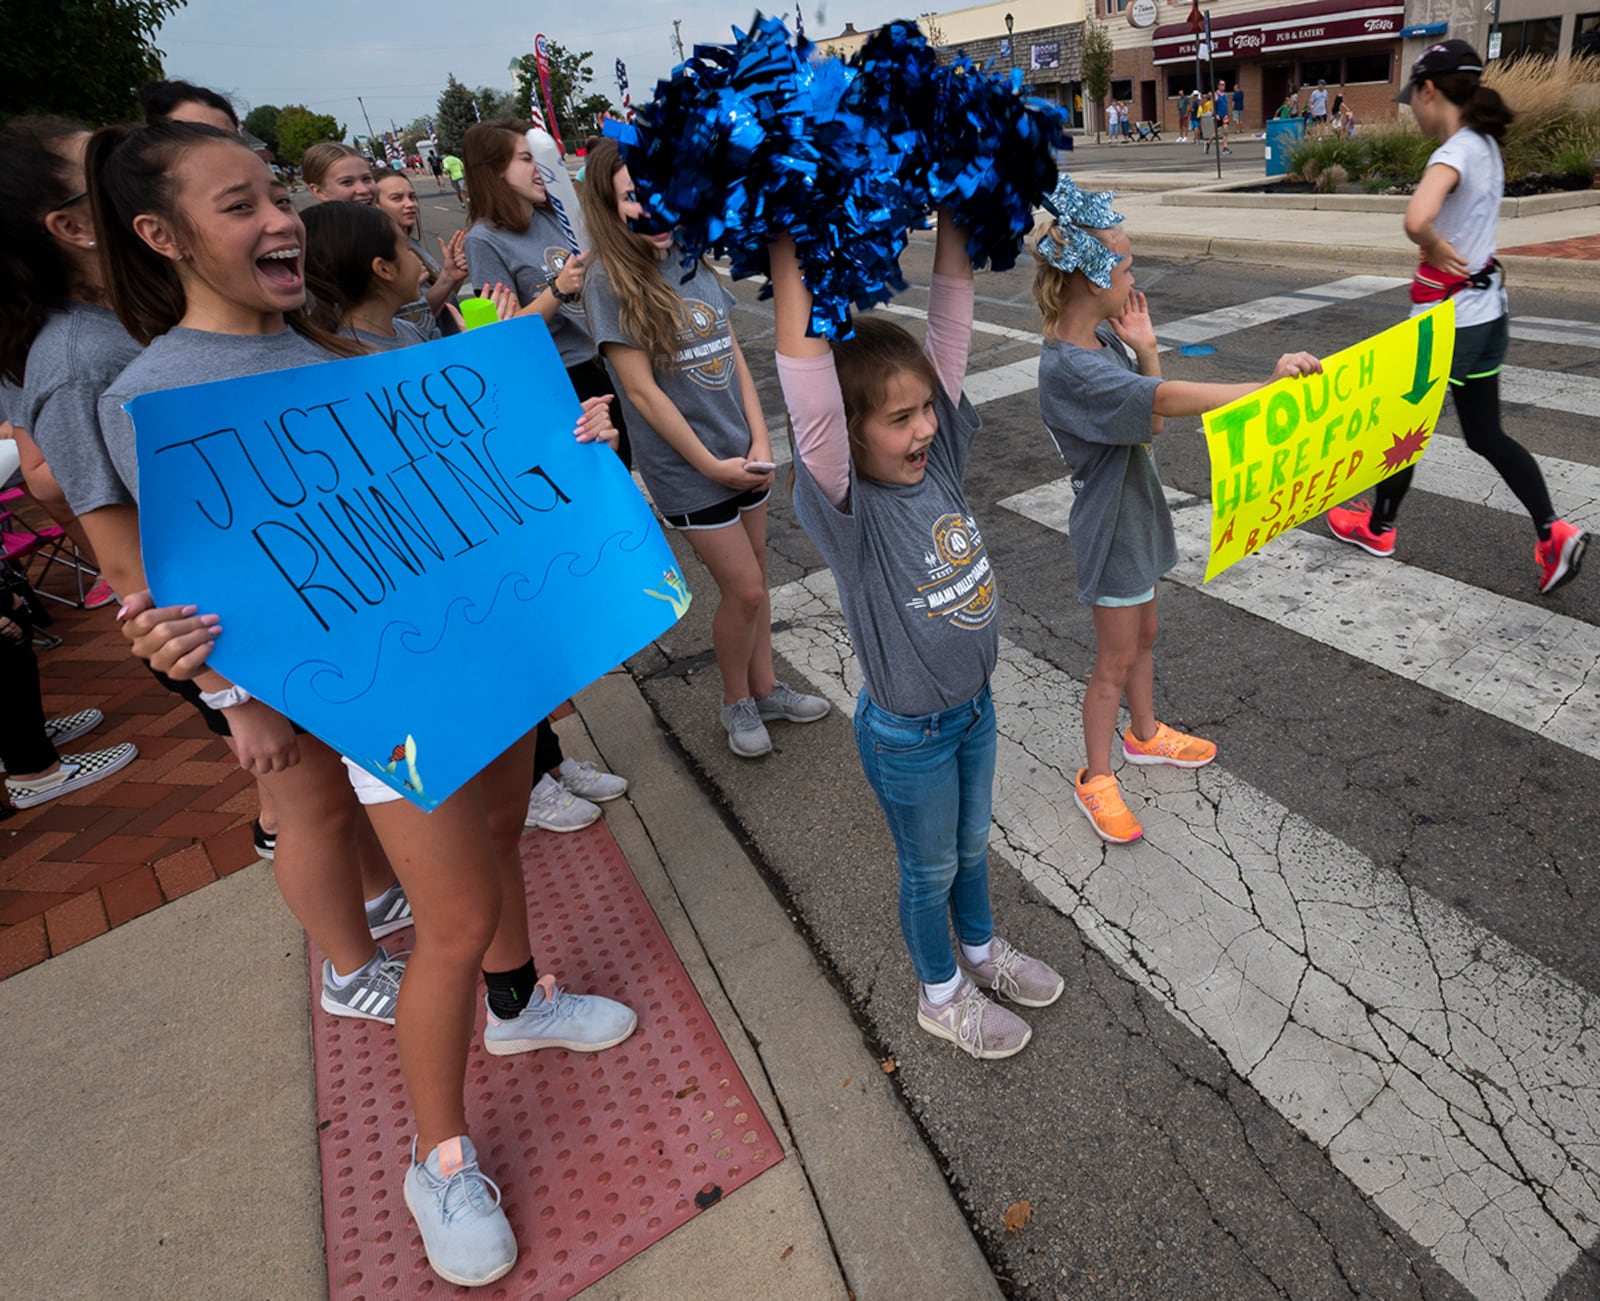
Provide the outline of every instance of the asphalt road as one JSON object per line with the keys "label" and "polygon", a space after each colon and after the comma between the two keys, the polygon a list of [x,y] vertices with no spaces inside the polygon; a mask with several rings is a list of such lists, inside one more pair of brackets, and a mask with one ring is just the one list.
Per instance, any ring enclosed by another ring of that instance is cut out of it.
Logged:
{"label": "asphalt road", "polygon": [[[1137,788],[1170,822],[1147,822],[1149,854],[1102,851],[1063,794],[1076,750],[1076,696],[1094,655],[1089,615],[1074,601],[1070,543],[1018,497],[1062,477],[1030,387],[982,403],[984,429],[965,482],[1001,583],[1007,671],[997,683],[1005,751],[991,881],[1001,931],[1065,972],[1068,989],[1056,1007],[1028,1014],[1036,1038],[1018,1059],[977,1065],[915,1028],[915,987],[895,925],[893,848],[861,773],[845,711],[809,728],[775,727],[776,753],[755,763],[731,756],[716,717],[721,695],[708,635],[715,589],[682,545],[677,547],[698,598],[683,622],[631,664],[653,706],[838,981],[961,1197],[1006,1289],[1028,1298],[1592,1297],[1600,1294],[1594,1136],[1600,1132],[1600,764],[1595,761],[1593,643],[1600,625],[1600,575],[1591,572],[1547,601],[1534,595],[1529,521],[1474,485],[1449,406],[1400,522],[1398,560],[1381,562],[1333,545],[1319,520],[1274,547],[1311,558],[1266,606],[1178,580],[1162,583],[1156,693],[1162,715],[1219,743],[1218,777]],[[1281,351],[1334,352],[1404,317],[1403,289],[1343,293],[1361,267],[1284,270],[1152,259],[1135,267],[1158,327],[1231,306],[1315,292],[1309,311],[1209,334],[1207,355],[1166,354],[1168,377],[1227,381],[1264,378]],[[1505,427],[1547,462],[1558,509],[1591,508],[1600,350],[1576,326],[1513,341]],[[769,512],[776,640],[794,679],[848,698],[836,621],[795,585],[827,586],[821,562],[780,490]],[[1157,442],[1164,483],[1190,505],[1211,495],[1198,420],[1177,420]],[[743,283],[734,322],[770,414],[780,413],[769,311]],[[1037,328],[1025,268],[978,279],[978,321],[1029,335]],[[1513,290],[1513,316],[1581,323],[1596,319],[1594,299]],[[976,335],[968,376],[1037,357],[1037,343],[990,331]],[[1269,932],[1267,901],[1288,884],[1301,940],[1238,956]],[[909,282],[927,284],[932,244],[919,237],[904,258]],[[426,223],[446,229],[456,206],[421,183]],[[1018,1238],[1001,1229],[1007,1207],[1028,1199],[1034,1218]],[[1449,633],[1493,660],[1487,668],[1433,642]],[[1254,999],[1278,1034],[1253,1050]],[[1522,698],[1553,683],[1549,709],[1524,709]],[[1240,910],[1257,922],[1223,930]],[[1286,955],[1292,984],[1274,986]]]}

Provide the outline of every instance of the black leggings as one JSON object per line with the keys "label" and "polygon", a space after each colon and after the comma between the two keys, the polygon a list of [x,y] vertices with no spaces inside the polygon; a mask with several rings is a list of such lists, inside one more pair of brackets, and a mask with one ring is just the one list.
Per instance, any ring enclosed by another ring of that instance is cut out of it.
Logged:
{"label": "black leggings", "polygon": [[[1547,537],[1556,515],[1536,459],[1523,447],[1505,434],[1500,422],[1499,397],[1500,377],[1497,373],[1452,383],[1452,398],[1467,446],[1491,463],[1528,512],[1541,538]],[[1370,526],[1375,529],[1392,526],[1413,475],[1413,467],[1407,467],[1376,485]]]}

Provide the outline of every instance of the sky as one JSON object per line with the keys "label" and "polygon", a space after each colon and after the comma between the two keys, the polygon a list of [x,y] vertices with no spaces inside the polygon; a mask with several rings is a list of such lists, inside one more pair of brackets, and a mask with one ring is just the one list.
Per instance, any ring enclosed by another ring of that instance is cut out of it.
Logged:
{"label": "sky", "polygon": [[[358,95],[378,132],[433,112],[449,73],[468,85],[510,89],[509,63],[532,48],[537,32],[573,51],[592,50],[593,89],[620,103],[614,76],[615,59],[625,61],[633,102],[644,102],[677,61],[672,42],[674,17],[682,20],[681,33],[686,53],[697,42],[726,43],[733,25],[747,26],[755,9],[747,0],[587,0],[537,4],[524,0],[278,0],[265,6],[234,0],[192,0],[161,28],[156,38],[168,76],[208,86],[234,98],[243,117],[253,106],[300,104],[335,116],[353,134],[365,135]],[[839,32],[848,20],[861,30],[913,10],[892,0],[802,0],[807,35],[814,39]],[[792,29],[794,9],[783,11]]]}

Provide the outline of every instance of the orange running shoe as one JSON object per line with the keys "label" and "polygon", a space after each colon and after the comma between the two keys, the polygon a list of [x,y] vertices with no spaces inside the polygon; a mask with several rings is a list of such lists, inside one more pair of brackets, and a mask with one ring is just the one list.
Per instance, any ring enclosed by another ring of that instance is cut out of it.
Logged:
{"label": "orange running shoe", "polygon": [[1114,776],[1110,775],[1090,779],[1086,767],[1079,770],[1076,776],[1074,797],[1077,805],[1086,815],[1098,836],[1109,843],[1126,844],[1142,837],[1142,827],[1126,806]]}
{"label": "orange running shoe", "polygon": [[1536,544],[1535,559],[1540,575],[1539,592],[1546,595],[1577,576],[1588,542],[1588,535],[1586,531],[1563,520],[1557,520],[1552,524],[1550,540]]}
{"label": "orange running shoe", "polygon": [[1147,741],[1139,740],[1130,727],[1123,735],[1123,749],[1125,758],[1130,762],[1139,765],[1161,764],[1183,768],[1200,768],[1213,761],[1218,750],[1214,743],[1179,732],[1158,721],[1155,735]]}
{"label": "orange running shoe", "polygon": [[1334,507],[1325,514],[1329,530],[1335,538],[1356,546],[1375,556],[1386,558],[1394,556],[1395,530],[1392,526],[1379,533],[1371,529],[1371,507],[1363,498],[1348,508]]}

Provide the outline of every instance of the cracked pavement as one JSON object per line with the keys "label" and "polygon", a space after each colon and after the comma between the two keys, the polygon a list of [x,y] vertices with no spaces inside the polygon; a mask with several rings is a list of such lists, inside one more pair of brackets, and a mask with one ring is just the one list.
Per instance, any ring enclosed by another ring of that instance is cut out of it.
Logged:
{"label": "cracked pavement", "polygon": [[[775,642],[786,668],[835,700],[835,715],[812,728],[775,728],[775,755],[755,765],[734,760],[716,726],[708,577],[688,563],[700,599],[682,624],[631,664],[663,721],[718,794],[881,1049],[900,1063],[895,1081],[962,1199],[1007,1291],[1026,1297],[1590,1297],[1600,1294],[1600,1030],[1596,1008],[1600,776],[1589,757],[1600,725],[1591,684],[1600,602],[1579,581],[1564,601],[1537,605],[1504,557],[1527,546],[1488,482],[1430,494],[1423,473],[1406,509],[1406,565],[1355,565],[1315,527],[1279,549],[1288,573],[1239,584],[1245,595],[1198,588],[1207,480],[1199,441],[1170,422],[1160,461],[1175,504],[1185,565],[1164,588],[1157,704],[1178,703],[1174,722],[1220,740],[1222,759],[1200,773],[1126,767],[1121,775],[1147,836],[1134,847],[1101,846],[1072,805],[1081,684],[1093,655],[1087,617],[1072,600],[1059,465],[1039,428],[1025,341],[994,331],[976,337],[972,369],[997,371],[967,489],[1000,575],[1006,638],[995,685],[1001,740],[991,864],[997,915],[1004,934],[1062,969],[1068,990],[1056,1007],[1026,1014],[1037,1030],[1027,1052],[1007,1063],[970,1064],[914,1028],[912,982],[895,923],[893,849],[859,770],[849,726],[857,680],[826,572],[778,493],[770,516]],[[1168,356],[1168,374],[1230,380],[1265,370],[1305,321],[1336,347],[1372,332],[1403,306],[1343,301],[1224,342],[1216,365]],[[1140,263],[1156,319],[1293,289],[1293,273],[1214,268]],[[1600,473],[1585,463],[1588,421],[1544,416],[1530,444],[1572,468],[1550,478],[1558,503],[1590,510]],[[1030,329],[1025,272],[983,279],[979,315],[1013,334]],[[753,288],[739,284],[741,338],[770,411],[778,406]],[[1032,1200],[1036,1217],[1019,1241],[1002,1236],[1001,1215],[1016,1196]],[[1470,466],[1447,417],[1433,451],[1444,471]]]}

